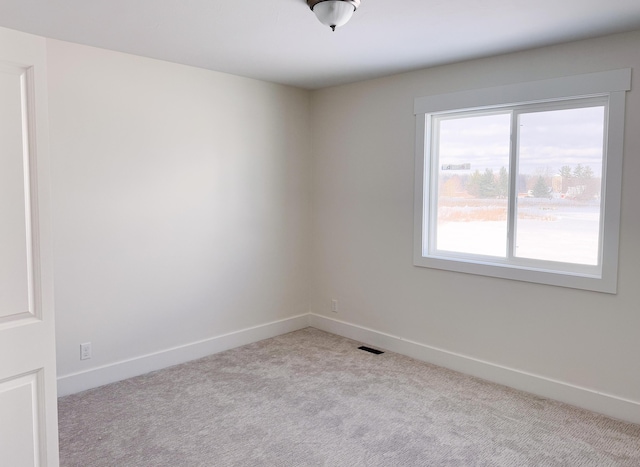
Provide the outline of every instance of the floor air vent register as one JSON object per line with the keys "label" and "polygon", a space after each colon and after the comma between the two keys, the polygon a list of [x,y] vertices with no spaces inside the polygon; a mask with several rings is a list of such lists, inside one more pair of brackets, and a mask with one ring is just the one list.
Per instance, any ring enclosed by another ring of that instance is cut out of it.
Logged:
{"label": "floor air vent register", "polygon": [[378,355],[384,353],[383,351],[379,350],[364,346],[361,346],[357,349],[363,350],[370,353]]}

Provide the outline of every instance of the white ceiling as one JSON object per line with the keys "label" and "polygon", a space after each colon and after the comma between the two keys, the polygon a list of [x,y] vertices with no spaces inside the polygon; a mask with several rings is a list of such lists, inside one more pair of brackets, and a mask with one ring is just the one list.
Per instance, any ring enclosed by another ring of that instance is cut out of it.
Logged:
{"label": "white ceiling", "polygon": [[44,36],[270,81],[311,89],[340,84],[441,64],[640,28],[640,0],[362,0],[361,6],[348,24],[334,32],[319,23],[303,0],[0,0],[0,25]]}

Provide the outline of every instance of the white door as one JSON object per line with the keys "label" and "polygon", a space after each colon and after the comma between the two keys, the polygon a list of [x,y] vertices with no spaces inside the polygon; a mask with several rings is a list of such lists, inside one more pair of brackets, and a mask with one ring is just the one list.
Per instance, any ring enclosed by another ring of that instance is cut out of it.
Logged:
{"label": "white door", "polygon": [[58,454],[55,354],[55,336],[53,317],[52,237],[50,231],[48,142],[45,39],[0,28],[0,464],[9,467],[55,467],[59,465]]}

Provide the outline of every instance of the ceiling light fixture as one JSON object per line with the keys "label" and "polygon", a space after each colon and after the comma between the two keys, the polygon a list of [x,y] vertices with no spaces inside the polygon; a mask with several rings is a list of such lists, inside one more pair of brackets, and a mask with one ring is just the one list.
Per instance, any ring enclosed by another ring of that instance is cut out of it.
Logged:
{"label": "ceiling light fixture", "polygon": [[316,15],[318,19],[321,23],[330,27],[334,32],[336,27],[346,24],[360,4],[360,0],[307,0],[307,4]]}

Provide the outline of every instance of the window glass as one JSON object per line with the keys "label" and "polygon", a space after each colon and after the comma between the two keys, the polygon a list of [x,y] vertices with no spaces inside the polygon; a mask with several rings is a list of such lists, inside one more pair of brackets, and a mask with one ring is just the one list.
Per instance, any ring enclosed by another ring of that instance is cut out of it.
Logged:
{"label": "window glass", "polygon": [[599,261],[601,202],[605,105],[528,113],[521,113],[518,117],[518,158],[516,236],[514,256],[522,258],[590,265],[597,265]]}
{"label": "window glass", "polygon": [[545,268],[577,271],[582,266],[600,266],[602,201],[601,197],[606,100],[589,98],[557,102],[515,105],[499,111],[482,110],[447,113],[433,116],[430,134],[431,172],[436,175],[431,182],[430,202],[432,217],[429,221],[427,252],[447,257],[494,258],[505,263],[529,265],[533,261],[546,261]]}
{"label": "window glass", "polygon": [[507,254],[507,218],[508,202],[510,130],[511,112],[497,114],[458,116],[434,119],[434,155],[436,159],[437,184],[436,209],[437,215],[436,250],[501,257]]}

